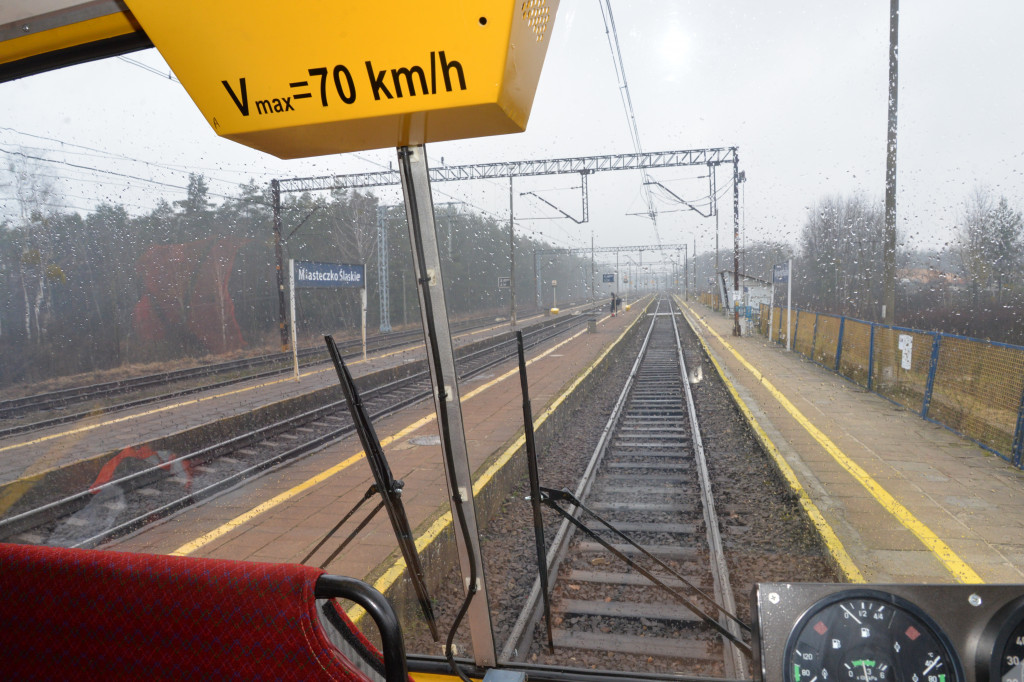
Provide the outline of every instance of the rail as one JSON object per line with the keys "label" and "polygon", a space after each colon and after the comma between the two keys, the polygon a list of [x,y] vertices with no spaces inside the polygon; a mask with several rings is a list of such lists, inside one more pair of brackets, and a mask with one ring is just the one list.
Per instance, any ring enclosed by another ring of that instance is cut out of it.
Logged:
{"label": "rail", "polygon": [[[540,500],[563,518],[545,560],[546,575],[559,578],[548,609],[558,615],[548,634],[554,647],[574,651],[613,651],[628,655],[690,659],[709,670],[721,665],[730,679],[746,674],[750,649],[739,629],[750,630],[737,620],[694,404],[688,390],[688,375],[671,303],[668,312],[655,311],[644,341],[575,493],[539,487]],[[534,631],[541,618],[541,579],[539,575],[503,649],[502,660],[524,660],[534,650]],[[640,618],[646,626],[641,636],[603,630],[599,623]],[[602,596],[606,585],[617,585],[615,601]],[[569,629],[557,625],[564,620],[588,623]],[[722,648],[708,647],[711,637],[722,636]],[[620,561],[594,560],[606,551]],[[624,562],[631,569],[626,573],[614,570]],[[679,571],[686,564],[688,576]]]}

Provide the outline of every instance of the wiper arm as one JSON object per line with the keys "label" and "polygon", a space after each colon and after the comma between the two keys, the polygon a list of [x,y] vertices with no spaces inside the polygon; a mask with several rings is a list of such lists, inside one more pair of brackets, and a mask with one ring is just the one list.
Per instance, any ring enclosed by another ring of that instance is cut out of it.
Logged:
{"label": "wiper arm", "polygon": [[753,656],[749,646],[683,594],[670,587],[641,565],[621,552],[556,503],[561,500],[575,506],[592,516],[605,527],[690,588],[712,603],[721,614],[734,621],[748,633],[752,629],[737,617],[716,603],[713,599],[684,577],[584,505],[569,490],[558,490],[540,487],[541,501],[560,514],[618,558],[640,573],[654,584],[671,595],[683,604],[706,623],[732,642],[749,657]]}
{"label": "wiper arm", "polygon": [[342,358],[332,337],[327,335],[325,341],[336,371],[369,466],[374,477],[376,491],[381,494],[381,503],[387,512],[411,579],[423,614],[435,642],[439,641],[437,626],[423,572],[410,525],[401,497],[403,483],[394,478],[377,435],[350,373]]}

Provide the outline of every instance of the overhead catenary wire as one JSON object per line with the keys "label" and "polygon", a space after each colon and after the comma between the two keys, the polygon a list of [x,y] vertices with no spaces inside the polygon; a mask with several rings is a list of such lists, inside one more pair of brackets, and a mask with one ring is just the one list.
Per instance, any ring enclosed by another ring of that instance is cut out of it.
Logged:
{"label": "overhead catenary wire", "polygon": [[[626,114],[631,138],[635,150],[638,154],[643,152],[635,114],[630,94],[610,0],[599,0],[606,32],[611,50],[621,97]],[[661,240],[657,227],[657,214],[648,184],[649,180],[647,170],[642,168],[643,192],[652,224],[656,243],[660,244]]]}
{"label": "overhead catenary wire", "polygon": [[160,70],[144,63],[122,55],[118,57],[121,61],[137,67],[162,78],[176,83],[180,83],[170,70],[166,74]]}

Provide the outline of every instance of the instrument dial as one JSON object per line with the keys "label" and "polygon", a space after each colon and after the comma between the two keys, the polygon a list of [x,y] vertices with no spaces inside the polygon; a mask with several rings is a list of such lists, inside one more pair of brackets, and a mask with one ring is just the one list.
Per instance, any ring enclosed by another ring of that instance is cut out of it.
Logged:
{"label": "instrument dial", "polygon": [[977,677],[979,682],[1024,682],[1024,596],[1013,601],[998,611],[984,632],[979,643]]}
{"label": "instrument dial", "polygon": [[829,597],[815,604],[800,620],[790,637],[786,650],[786,682],[964,682],[962,668],[947,638],[926,614],[908,602],[888,593],[870,590],[849,590]]}

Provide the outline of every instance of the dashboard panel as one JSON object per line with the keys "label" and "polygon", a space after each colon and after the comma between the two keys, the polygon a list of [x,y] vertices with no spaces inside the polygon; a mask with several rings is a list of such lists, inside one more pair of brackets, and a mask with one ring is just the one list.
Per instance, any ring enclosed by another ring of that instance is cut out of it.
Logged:
{"label": "dashboard panel", "polygon": [[947,585],[766,583],[756,585],[752,596],[755,631],[755,676],[763,682],[1024,682],[1024,585]]}

